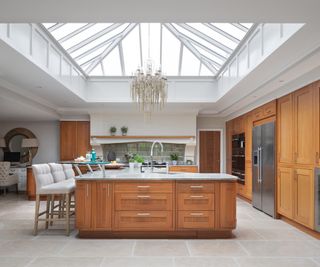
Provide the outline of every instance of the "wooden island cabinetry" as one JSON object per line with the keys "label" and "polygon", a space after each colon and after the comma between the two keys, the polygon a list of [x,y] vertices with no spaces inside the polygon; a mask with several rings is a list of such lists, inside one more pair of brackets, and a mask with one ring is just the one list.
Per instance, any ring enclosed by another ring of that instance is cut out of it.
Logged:
{"label": "wooden island cabinetry", "polygon": [[101,180],[76,180],[76,226],[79,230],[79,237],[104,237],[108,238],[125,237],[142,237],[146,238],[157,237],[161,238],[180,237],[200,238],[231,237],[231,231],[236,228],[236,180],[224,181],[177,181],[173,180],[159,181],[132,181],[128,180],[122,181],[115,180],[111,181]]}

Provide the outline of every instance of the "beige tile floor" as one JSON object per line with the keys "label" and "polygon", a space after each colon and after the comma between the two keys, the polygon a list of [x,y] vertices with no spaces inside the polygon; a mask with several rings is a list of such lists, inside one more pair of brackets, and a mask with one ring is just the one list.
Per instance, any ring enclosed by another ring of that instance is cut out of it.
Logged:
{"label": "beige tile floor", "polygon": [[[233,266],[240,267],[283,267],[287,266],[294,267],[320,266],[320,241],[313,238],[287,224],[282,221],[275,220],[256,210],[243,200],[238,200],[237,210],[238,216],[238,226],[234,233],[237,238],[229,240],[85,240],[77,239],[75,230],[70,237],[66,237],[63,230],[58,229],[60,225],[49,231],[41,231],[37,237],[32,236],[34,206],[34,202],[26,201],[23,196],[17,196],[13,193],[6,196],[0,196],[0,267],[93,267],[97,266],[104,267],[190,267]],[[43,225],[39,228],[43,229]]]}

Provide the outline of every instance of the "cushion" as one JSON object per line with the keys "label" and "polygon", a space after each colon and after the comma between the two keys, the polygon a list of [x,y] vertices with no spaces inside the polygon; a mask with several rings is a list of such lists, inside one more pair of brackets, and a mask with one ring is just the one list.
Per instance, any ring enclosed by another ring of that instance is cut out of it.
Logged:
{"label": "cushion", "polygon": [[54,183],[43,187],[38,191],[36,192],[39,194],[62,194],[71,193],[75,191],[75,183],[70,182],[65,180],[65,181]]}
{"label": "cushion", "polygon": [[32,168],[36,183],[36,192],[38,193],[42,187],[49,185],[54,183],[54,179],[51,173],[50,168],[48,164],[35,164],[37,165],[33,165]]}
{"label": "cushion", "polygon": [[67,179],[71,179],[75,177],[75,173],[73,169],[72,164],[62,164],[63,168],[66,178]]}
{"label": "cushion", "polygon": [[55,183],[60,182],[66,180],[66,176],[64,170],[63,171],[63,166],[61,164],[53,163],[49,163],[48,165],[50,166],[51,172]]}

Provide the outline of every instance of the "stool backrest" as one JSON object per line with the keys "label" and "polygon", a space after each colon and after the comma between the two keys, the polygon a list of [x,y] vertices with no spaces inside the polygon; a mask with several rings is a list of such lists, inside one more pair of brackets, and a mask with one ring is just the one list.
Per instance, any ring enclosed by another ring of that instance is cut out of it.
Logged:
{"label": "stool backrest", "polygon": [[66,179],[71,179],[75,177],[75,173],[73,169],[72,164],[62,164],[64,172],[66,176]]}
{"label": "stool backrest", "polygon": [[3,183],[3,185],[7,182],[10,170],[10,162],[0,162],[0,187]]}
{"label": "stool backrest", "polygon": [[66,176],[64,172],[62,164],[52,163],[47,164],[50,166],[51,172],[55,183],[60,182],[66,180]]}
{"label": "stool backrest", "polygon": [[37,192],[43,187],[47,185],[53,184],[54,182],[53,176],[52,176],[50,168],[48,164],[35,164],[37,165],[33,165],[32,168],[36,183],[36,190]]}

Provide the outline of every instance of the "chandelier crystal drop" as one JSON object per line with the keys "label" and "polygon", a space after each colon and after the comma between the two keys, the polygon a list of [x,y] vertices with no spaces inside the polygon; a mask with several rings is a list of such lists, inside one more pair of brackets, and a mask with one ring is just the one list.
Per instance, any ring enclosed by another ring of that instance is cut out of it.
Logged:
{"label": "chandelier crystal drop", "polygon": [[153,69],[153,62],[150,56],[150,23],[148,26],[148,58],[145,64],[145,71],[139,67],[136,72],[132,79],[131,84],[131,93],[132,101],[138,104],[139,110],[150,115],[153,111],[162,109],[167,100],[167,78],[164,76],[162,74],[161,68],[154,72]]}

